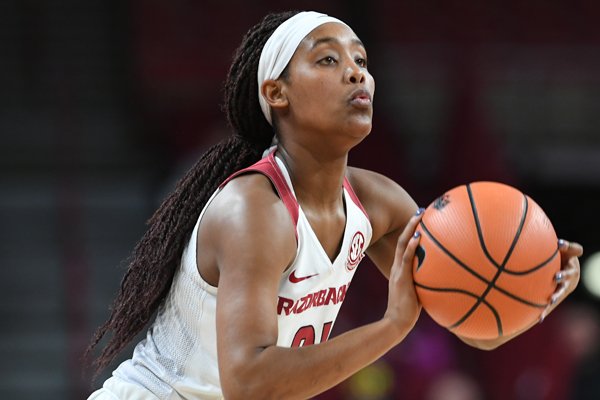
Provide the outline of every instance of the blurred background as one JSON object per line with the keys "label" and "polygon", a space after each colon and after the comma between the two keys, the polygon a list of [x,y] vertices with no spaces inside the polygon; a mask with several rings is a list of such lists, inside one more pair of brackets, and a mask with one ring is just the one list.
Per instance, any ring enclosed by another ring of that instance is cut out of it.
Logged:
{"label": "blurred background", "polygon": [[[561,237],[581,242],[587,251],[582,260],[585,276],[598,275],[591,256],[600,249],[599,208],[600,185],[600,3],[596,1],[499,0],[313,1],[261,0],[252,1],[132,0],[0,0],[0,399],[83,399],[111,373],[106,370],[93,384],[80,359],[95,329],[104,319],[125,270],[122,264],[145,229],[145,222],[191,163],[209,146],[230,133],[221,108],[222,87],[232,55],[246,30],[270,11],[312,9],[335,15],[351,25],[368,48],[370,69],[377,81],[374,127],[370,136],[351,155],[351,163],[384,173],[401,183],[423,207],[452,186],[482,179],[503,181],[519,188],[542,205]],[[409,337],[380,361],[318,398],[323,399],[409,399],[442,400],[523,399],[531,400],[600,399],[599,303],[592,283],[582,285],[551,317],[518,339],[490,353],[466,347],[424,314]],[[333,334],[378,319],[385,310],[387,285],[367,260],[357,273]]]}

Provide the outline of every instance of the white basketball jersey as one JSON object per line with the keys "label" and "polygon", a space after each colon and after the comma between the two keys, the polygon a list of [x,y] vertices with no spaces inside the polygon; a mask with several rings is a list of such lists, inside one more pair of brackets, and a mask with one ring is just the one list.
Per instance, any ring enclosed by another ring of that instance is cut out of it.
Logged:
{"label": "white basketball jersey", "polygon": [[[340,252],[332,262],[322,247],[297,201],[287,172],[282,162],[271,153],[250,168],[238,172],[224,182],[211,198],[200,215],[189,242],[182,256],[181,266],[176,274],[170,291],[145,339],[136,346],[133,357],[120,365],[103,387],[117,396],[131,396],[132,387],[138,388],[140,398],[183,399],[222,399],[218,373],[216,341],[216,298],[218,289],[205,282],[198,272],[196,262],[197,232],[204,213],[225,184],[241,174],[257,171],[267,176],[272,182],[296,226],[297,252],[294,262],[282,275],[279,286],[277,313],[278,317],[278,346],[293,347],[316,344],[327,340],[356,269],[371,240],[372,230],[368,217],[347,180],[344,180],[343,193],[346,211],[346,224]],[[253,312],[249,305],[248,312]]]}

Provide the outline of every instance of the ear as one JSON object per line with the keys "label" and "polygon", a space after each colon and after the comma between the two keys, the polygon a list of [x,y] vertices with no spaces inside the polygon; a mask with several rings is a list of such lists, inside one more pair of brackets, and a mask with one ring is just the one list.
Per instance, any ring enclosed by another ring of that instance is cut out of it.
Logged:
{"label": "ear", "polygon": [[285,86],[281,80],[275,80],[269,79],[265,80],[261,86],[261,92],[265,98],[270,107],[274,110],[282,110],[287,107],[288,107],[289,103],[288,99],[287,99]]}

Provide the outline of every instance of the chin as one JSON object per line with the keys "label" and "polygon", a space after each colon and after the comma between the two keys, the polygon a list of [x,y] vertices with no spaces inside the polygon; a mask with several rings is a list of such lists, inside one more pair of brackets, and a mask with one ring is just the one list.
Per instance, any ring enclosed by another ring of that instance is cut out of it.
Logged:
{"label": "chin", "polygon": [[350,131],[349,130],[349,135],[353,140],[351,147],[354,147],[359,144],[370,134],[371,130],[371,126],[370,123],[367,127],[362,127],[362,129],[354,129]]}
{"label": "chin", "polygon": [[354,137],[360,138],[364,138],[369,135],[372,129],[372,121],[370,117],[368,120],[366,118],[359,121],[353,121],[347,131]]}

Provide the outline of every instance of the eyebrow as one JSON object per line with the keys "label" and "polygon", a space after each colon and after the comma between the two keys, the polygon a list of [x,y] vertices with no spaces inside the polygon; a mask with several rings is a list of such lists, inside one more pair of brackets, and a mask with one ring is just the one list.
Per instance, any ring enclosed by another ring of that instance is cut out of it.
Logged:
{"label": "eyebrow", "polygon": [[[324,44],[331,43],[340,44],[340,40],[334,37],[323,37],[318,39],[312,44],[311,49],[312,50],[319,46],[319,45]],[[352,43],[360,46],[366,49],[365,45],[363,43],[360,39],[356,38],[355,38],[351,40]]]}

